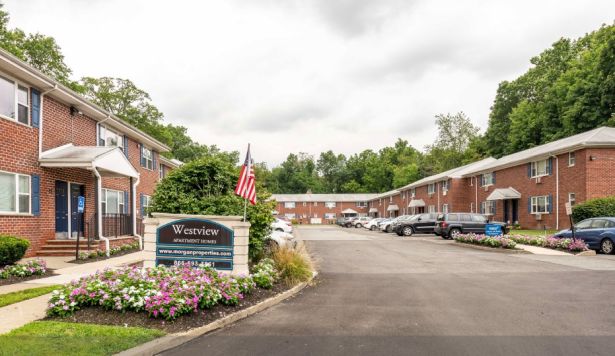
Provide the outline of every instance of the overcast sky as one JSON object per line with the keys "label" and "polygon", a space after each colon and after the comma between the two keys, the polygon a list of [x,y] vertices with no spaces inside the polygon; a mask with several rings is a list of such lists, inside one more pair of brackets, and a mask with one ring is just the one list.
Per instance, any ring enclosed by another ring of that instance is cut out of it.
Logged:
{"label": "overcast sky", "polygon": [[329,149],[346,154],[392,145],[399,136],[420,149],[434,140],[436,132],[433,116],[439,113],[463,111],[484,131],[499,81],[513,79],[528,69],[530,59],[562,36],[575,38],[614,20],[615,1],[515,1],[287,0],[162,1],[144,0],[2,0],[11,17],[11,25],[32,32],[40,32],[56,38],[75,76],[111,76],[131,79],[151,95],[155,105],[164,112],[168,122],[188,127],[190,136],[204,144],[215,144],[223,149],[245,151],[245,145],[251,141],[255,160],[277,165],[291,152],[307,152],[315,155]]}

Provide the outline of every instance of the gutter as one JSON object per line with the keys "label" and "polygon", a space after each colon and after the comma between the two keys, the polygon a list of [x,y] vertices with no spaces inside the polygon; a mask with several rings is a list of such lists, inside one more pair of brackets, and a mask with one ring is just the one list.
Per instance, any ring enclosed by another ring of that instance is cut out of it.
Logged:
{"label": "gutter", "polygon": [[556,197],[555,201],[556,219],[556,230],[559,230],[559,158],[555,155],[552,154],[550,157],[554,157],[556,160]]}

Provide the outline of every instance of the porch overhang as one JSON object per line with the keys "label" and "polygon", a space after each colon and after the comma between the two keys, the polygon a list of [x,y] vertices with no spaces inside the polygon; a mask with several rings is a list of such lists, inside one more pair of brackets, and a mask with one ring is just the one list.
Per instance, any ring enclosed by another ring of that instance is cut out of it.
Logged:
{"label": "porch overhang", "polygon": [[511,187],[507,188],[499,188],[494,190],[486,199],[488,201],[501,200],[516,199],[520,199],[521,197],[521,193]]}
{"label": "porch overhang", "polygon": [[421,199],[412,199],[409,204],[408,207],[410,208],[421,207],[425,207],[425,202]]}
{"label": "porch overhang", "polygon": [[398,211],[399,209],[399,208],[396,204],[392,204],[387,207],[387,211]]}
{"label": "porch overhang", "polygon": [[378,211],[378,209],[374,207],[372,207],[371,209],[370,207],[369,213],[377,213]]}
{"label": "porch overhang", "polygon": [[358,214],[358,212],[352,209],[349,208],[344,210],[343,209],[342,214]]}
{"label": "porch overhang", "polygon": [[139,174],[126,157],[119,147],[74,146],[72,143],[42,152],[39,162],[42,167],[57,168],[79,168],[98,171],[101,176],[106,177],[127,177],[138,178]]}

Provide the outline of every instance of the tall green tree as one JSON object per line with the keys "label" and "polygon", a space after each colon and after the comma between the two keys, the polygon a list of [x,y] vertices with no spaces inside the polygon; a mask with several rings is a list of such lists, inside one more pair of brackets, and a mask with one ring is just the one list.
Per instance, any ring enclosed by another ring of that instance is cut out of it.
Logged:
{"label": "tall green tree", "polygon": [[454,114],[442,114],[436,115],[436,124],[438,128],[438,135],[433,145],[427,146],[427,154],[428,158],[433,164],[433,170],[436,172],[442,172],[453,168],[458,167],[475,159],[476,155],[471,149],[471,143],[478,137],[479,129],[477,126],[473,125],[469,118],[462,112]]}

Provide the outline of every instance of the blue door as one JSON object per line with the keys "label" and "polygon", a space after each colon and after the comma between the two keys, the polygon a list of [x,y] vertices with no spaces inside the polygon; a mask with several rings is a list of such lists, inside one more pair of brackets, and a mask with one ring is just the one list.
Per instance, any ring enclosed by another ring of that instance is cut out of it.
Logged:
{"label": "blue door", "polygon": [[67,182],[59,181],[55,181],[55,215],[56,235],[56,239],[64,239],[68,238],[68,186]]}
{"label": "blue door", "polygon": [[70,203],[71,211],[71,238],[77,238],[78,234],[82,234],[79,236],[83,236],[83,230],[84,223],[82,215],[78,213],[78,197],[83,196],[84,192],[84,187],[83,185],[71,183],[70,186],[70,193],[71,205]]}

